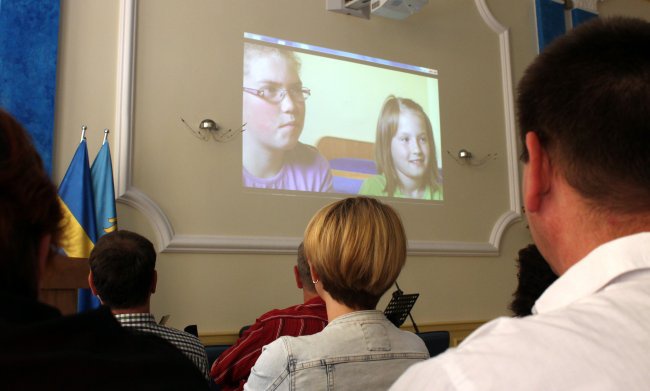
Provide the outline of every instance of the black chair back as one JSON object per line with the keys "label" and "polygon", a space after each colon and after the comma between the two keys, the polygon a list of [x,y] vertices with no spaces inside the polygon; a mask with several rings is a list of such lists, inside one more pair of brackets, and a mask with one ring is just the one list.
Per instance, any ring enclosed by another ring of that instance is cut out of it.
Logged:
{"label": "black chair back", "polygon": [[449,347],[450,341],[450,335],[448,331],[433,331],[429,332],[416,333],[424,342],[426,346],[431,358],[445,351]]}
{"label": "black chair back", "polygon": [[195,325],[189,325],[184,328],[184,331],[197,337],[198,337],[198,329],[197,325],[193,324]]}

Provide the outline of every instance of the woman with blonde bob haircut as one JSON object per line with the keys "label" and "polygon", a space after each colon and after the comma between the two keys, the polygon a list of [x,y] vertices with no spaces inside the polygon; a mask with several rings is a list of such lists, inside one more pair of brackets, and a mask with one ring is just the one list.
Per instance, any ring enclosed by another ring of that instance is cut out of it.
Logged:
{"label": "woman with blonde bob haircut", "polygon": [[304,237],[304,248],[317,292],[326,303],[329,325],[321,332],[310,336],[296,337],[283,337],[266,346],[252,370],[245,390],[353,389],[387,389],[410,365],[428,358],[428,352],[422,340],[413,333],[400,330],[375,308],[382,295],[393,285],[405,263],[406,255],[406,236],[399,215],[389,206],[369,197],[356,197],[341,200],[326,206],[316,213],[307,226]]}
{"label": "woman with blonde bob haircut", "polygon": [[359,197],[346,199],[323,208],[312,218],[305,232],[305,253],[310,263],[314,280],[321,281],[320,287],[336,301],[354,310],[374,309],[381,296],[393,285],[405,263],[406,257],[406,236],[399,216],[392,208],[372,198]]}

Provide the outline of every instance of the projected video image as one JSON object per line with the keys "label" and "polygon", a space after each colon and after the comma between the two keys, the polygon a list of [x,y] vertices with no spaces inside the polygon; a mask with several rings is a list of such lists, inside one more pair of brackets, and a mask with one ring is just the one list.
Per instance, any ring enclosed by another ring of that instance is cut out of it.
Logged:
{"label": "projected video image", "polygon": [[247,124],[243,133],[242,178],[244,187],[311,192],[327,192],[442,201],[443,197],[439,105],[437,71],[430,69],[249,33],[244,34],[243,122]]}

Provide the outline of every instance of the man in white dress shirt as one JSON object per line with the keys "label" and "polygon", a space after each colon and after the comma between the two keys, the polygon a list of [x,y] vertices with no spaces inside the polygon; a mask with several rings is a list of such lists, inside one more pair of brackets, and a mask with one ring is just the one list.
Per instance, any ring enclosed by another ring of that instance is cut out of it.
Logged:
{"label": "man in white dress shirt", "polygon": [[410,368],[393,386],[392,390],[650,390],[650,23],[637,19],[617,18],[599,20],[582,25],[550,45],[530,66],[519,85],[518,98],[519,125],[524,146],[524,202],[532,236],[548,263],[560,278],[549,287],[536,302],[531,316],[520,318],[498,318],[478,329],[457,348]]}

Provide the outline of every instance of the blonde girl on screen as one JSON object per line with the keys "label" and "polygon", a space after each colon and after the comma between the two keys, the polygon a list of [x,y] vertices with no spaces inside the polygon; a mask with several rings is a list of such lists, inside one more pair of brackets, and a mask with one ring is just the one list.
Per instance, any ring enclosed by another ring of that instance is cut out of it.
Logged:
{"label": "blonde girl on screen", "polygon": [[408,98],[400,98],[390,95],[383,104],[379,117],[376,132],[375,155],[378,175],[373,176],[365,180],[360,189],[359,194],[378,196],[384,196],[433,200],[442,200],[442,189],[437,161],[431,122],[419,104]]}

